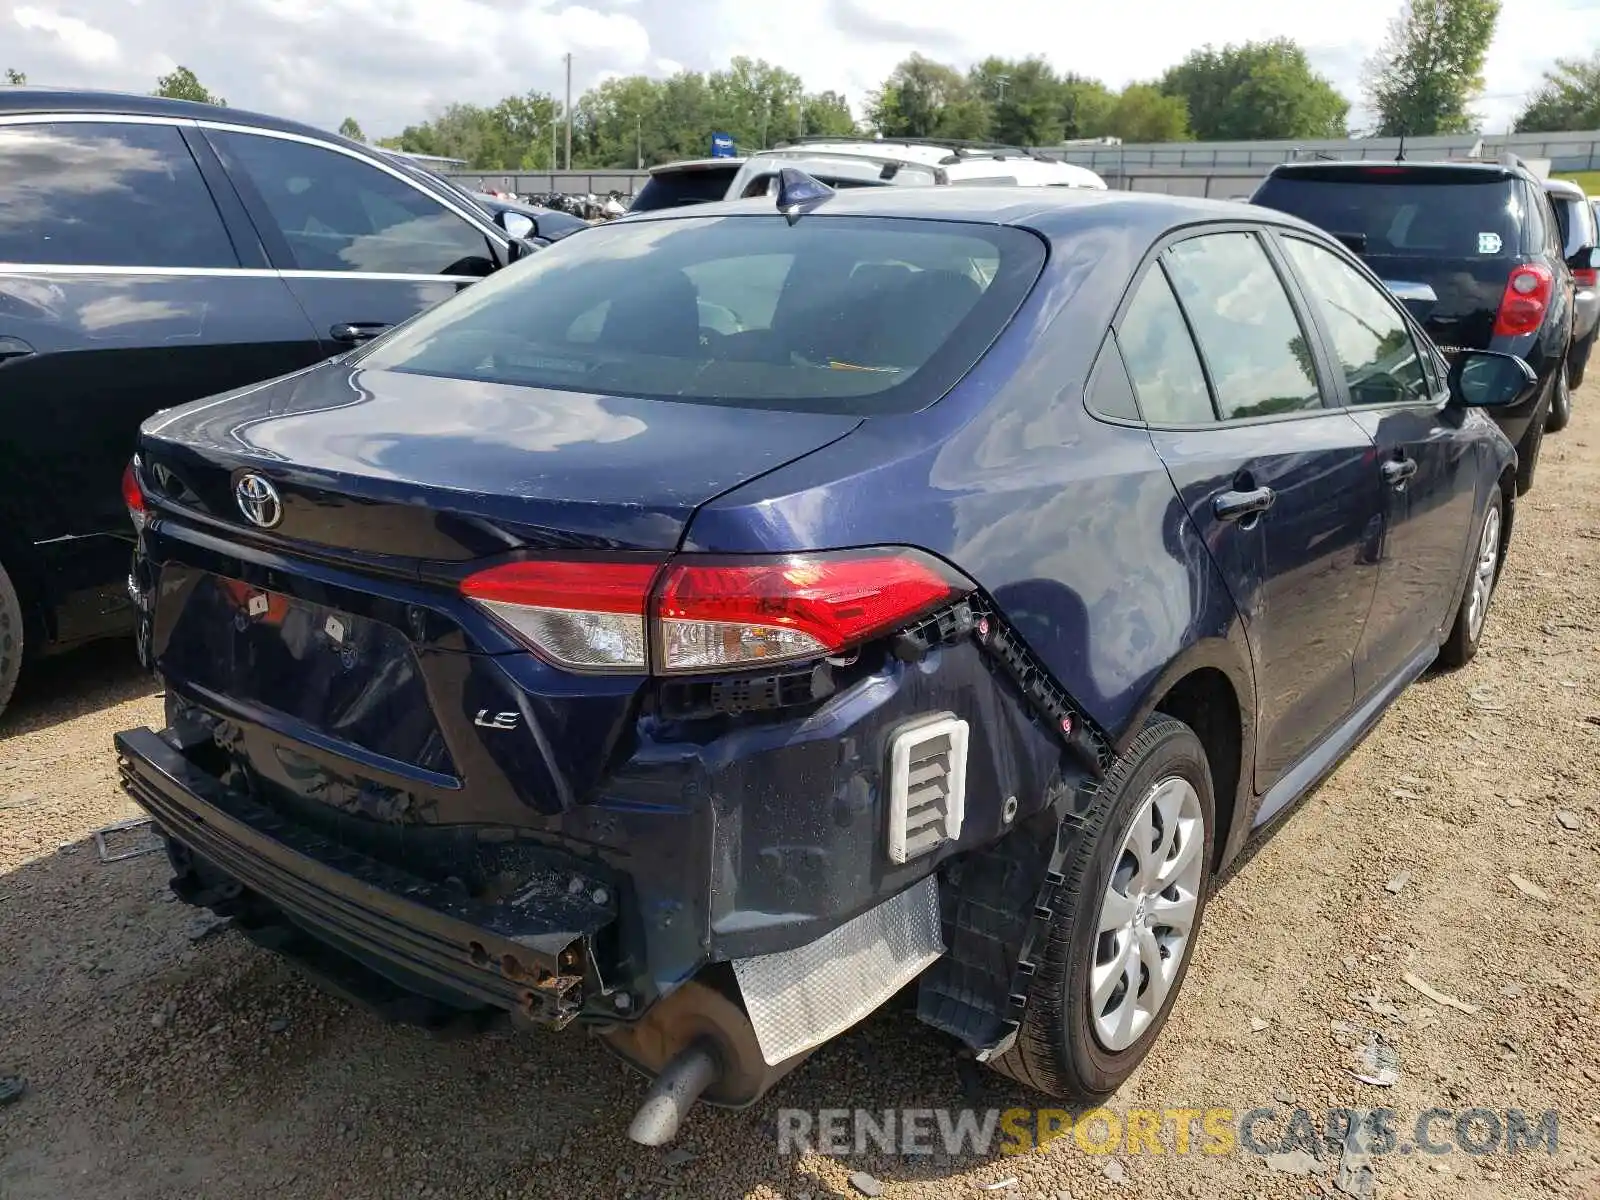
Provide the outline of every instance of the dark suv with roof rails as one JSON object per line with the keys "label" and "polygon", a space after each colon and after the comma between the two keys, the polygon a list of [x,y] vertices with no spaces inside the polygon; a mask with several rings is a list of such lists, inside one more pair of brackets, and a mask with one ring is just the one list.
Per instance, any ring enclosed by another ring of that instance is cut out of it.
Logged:
{"label": "dark suv with roof rails", "polygon": [[381,151],[307,126],[228,108],[142,96],[11,87],[0,89],[0,442],[0,710],[10,697],[24,659],[134,630],[136,607],[127,583],[134,534],[118,486],[141,422],[158,409],[298,370],[361,344],[532,250],[485,210],[423,171],[398,166]]}
{"label": "dark suv with roof rails", "polygon": [[1462,350],[1490,350],[1516,355],[1532,365],[1540,384],[1527,401],[1494,416],[1518,450],[1518,492],[1530,489],[1550,411],[1568,387],[1566,365],[1574,320],[1574,279],[1543,182],[1513,155],[1499,161],[1377,162],[1364,161],[1279,164],[1257,190],[1251,203],[1297,215],[1332,233],[1358,254],[1416,316],[1449,359]]}

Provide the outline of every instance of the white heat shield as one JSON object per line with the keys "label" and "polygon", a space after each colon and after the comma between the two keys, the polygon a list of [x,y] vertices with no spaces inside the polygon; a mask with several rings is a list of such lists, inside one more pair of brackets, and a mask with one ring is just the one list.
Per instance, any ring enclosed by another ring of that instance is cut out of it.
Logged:
{"label": "white heat shield", "polygon": [[969,727],[967,722],[945,713],[920,720],[897,731],[891,741],[887,785],[888,829],[888,858],[895,863],[905,863],[959,838],[963,819]]}
{"label": "white heat shield", "polygon": [[823,1043],[861,1021],[944,953],[936,877],[930,877],[812,942],[793,950],[735,960],[732,965],[765,1062],[772,1066]]}

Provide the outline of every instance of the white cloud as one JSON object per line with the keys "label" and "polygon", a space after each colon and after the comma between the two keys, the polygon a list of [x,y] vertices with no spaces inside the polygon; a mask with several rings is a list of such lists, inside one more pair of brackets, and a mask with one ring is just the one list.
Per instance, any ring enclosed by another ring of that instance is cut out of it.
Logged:
{"label": "white cloud", "polygon": [[[278,112],[330,127],[353,114],[372,135],[394,132],[454,100],[484,103],[532,89],[562,94],[565,53],[572,52],[575,94],[613,74],[717,69],[738,53],[764,58],[798,73],[810,88],[842,90],[858,108],[896,63],[914,50],[963,67],[991,53],[1012,58],[1041,53],[1057,69],[1098,77],[1115,86],[1156,75],[1198,46],[1280,36],[1296,39],[1343,91],[1359,104],[1362,61],[1378,46],[1401,0],[1348,0],[1326,5],[1268,0],[1153,0],[1117,5],[1067,5],[1058,0],[994,0],[976,20],[970,0],[813,0],[808,4],[752,4],[745,0],[228,0],[227,4],[197,5],[191,0],[89,0],[0,0],[0,65],[26,71],[33,82],[142,91],[154,87],[153,63],[183,63],[235,105]],[[1491,131],[1503,129],[1552,58],[1600,45],[1600,0],[1508,0],[1486,68],[1486,95],[1477,106]]]}
{"label": "white cloud", "polygon": [[15,8],[13,15],[16,24],[26,31],[35,31],[52,37],[71,59],[89,66],[93,66],[115,62],[119,56],[119,47],[116,38],[82,20],[42,7],[27,6]]}

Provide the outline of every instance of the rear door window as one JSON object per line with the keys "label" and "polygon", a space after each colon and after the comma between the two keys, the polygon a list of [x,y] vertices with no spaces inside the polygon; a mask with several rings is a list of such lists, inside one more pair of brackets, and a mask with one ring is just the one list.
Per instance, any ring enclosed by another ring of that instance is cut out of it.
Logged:
{"label": "rear door window", "polygon": [[425,191],[375,165],[334,150],[277,137],[231,132],[210,132],[209,137],[233,175],[242,177],[245,190],[252,191],[287,246],[293,269],[340,272],[482,277],[496,265],[487,236]]}
{"label": "rear door window", "polygon": [[1352,237],[1365,255],[1470,259],[1511,257],[1519,252],[1526,205],[1515,180],[1486,171],[1431,171],[1385,166],[1321,175],[1297,172],[1268,178],[1253,201],[1300,217],[1348,241]]}
{"label": "rear door window", "polygon": [[814,216],[794,225],[776,214],[615,222],[552,245],[520,266],[468,291],[373,348],[369,366],[574,391],[861,414],[916,410],[936,400],[968,371],[1010,320],[1044,267],[1044,243],[1021,229],[948,222]]}
{"label": "rear door window", "polygon": [[1117,339],[1145,421],[1159,425],[1207,424],[1217,419],[1201,363],[1186,321],[1160,262],[1150,268],[1117,326]]}
{"label": "rear door window", "polygon": [[1180,242],[1168,251],[1170,273],[1209,370],[1222,419],[1242,419],[1321,409],[1323,405],[1311,351],[1285,288],[1259,239],[1248,231],[1207,234]]}
{"label": "rear door window", "polygon": [[0,262],[84,266],[167,268],[238,268],[239,261],[205,181],[178,129],[168,125],[82,122],[0,125]]}

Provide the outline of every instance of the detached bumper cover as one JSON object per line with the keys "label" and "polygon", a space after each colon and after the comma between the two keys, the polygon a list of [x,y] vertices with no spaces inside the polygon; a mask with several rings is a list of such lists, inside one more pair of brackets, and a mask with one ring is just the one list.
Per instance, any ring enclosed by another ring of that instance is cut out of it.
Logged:
{"label": "detached bumper cover", "polygon": [[579,1011],[591,938],[616,918],[615,899],[599,906],[588,892],[560,889],[520,894],[503,903],[487,905],[348,849],[288,822],[268,808],[228,788],[198,768],[153,731],[142,728],[115,735],[122,785],[164,832],[278,907],[313,934],[353,947],[402,974],[420,978],[473,1000],[559,1027]]}

